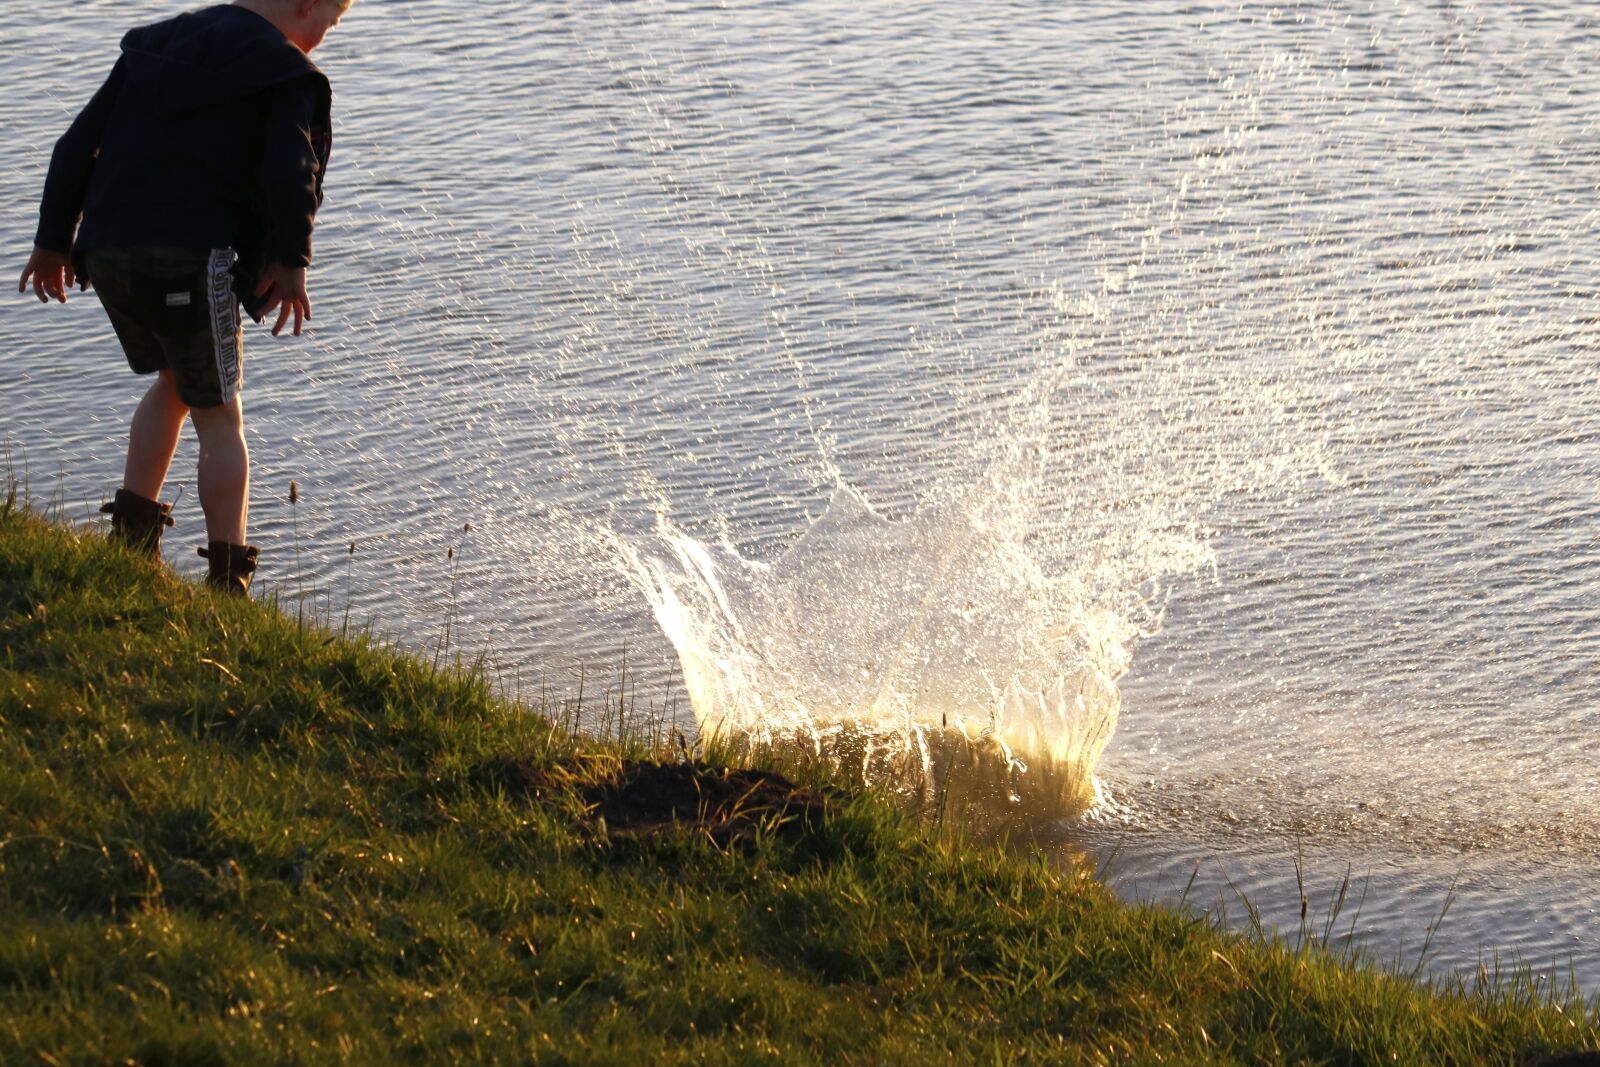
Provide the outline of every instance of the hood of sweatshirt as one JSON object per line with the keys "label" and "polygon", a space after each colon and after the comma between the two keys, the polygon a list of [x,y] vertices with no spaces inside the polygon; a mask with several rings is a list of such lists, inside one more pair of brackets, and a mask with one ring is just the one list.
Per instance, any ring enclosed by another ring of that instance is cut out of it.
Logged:
{"label": "hood of sweatshirt", "polygon": [[325,87],[326,81],[316,66],[267,19],[241,6],[220,4],[129,31],[121,43],[129,74],[144,86],[159,114],[177,115],[222,104],[298,78],[313,76]]}

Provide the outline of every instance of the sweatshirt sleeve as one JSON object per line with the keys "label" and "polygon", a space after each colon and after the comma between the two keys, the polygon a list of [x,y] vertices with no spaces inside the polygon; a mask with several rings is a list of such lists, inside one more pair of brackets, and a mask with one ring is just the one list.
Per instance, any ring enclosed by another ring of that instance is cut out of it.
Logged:
{"label": "sweatshirt sleeve", "polygon": [[315,146],[314,129],[319,101],[313,86],[304,80],[281,87],[268,102],[260,174],[260,186],[266,224],[266,257],[290,267],[310,265],[314,216],[321,203],[321,166]]}
{"label": "sweatshirt sleeve", "polygon": [[35,239],[37,247],[63,253],[70,251],[102,137],[125,76],[125,59],[119,58],[105,82],[55,145],[48,171],[40,208],[40,220]]}

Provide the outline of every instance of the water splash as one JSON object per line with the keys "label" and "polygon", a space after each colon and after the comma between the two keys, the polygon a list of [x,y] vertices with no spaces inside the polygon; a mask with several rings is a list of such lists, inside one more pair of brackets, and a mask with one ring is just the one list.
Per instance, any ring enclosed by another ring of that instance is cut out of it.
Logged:
{"label": "water splash", "polygon": [[1172,579],[1202,571],[1216,562],[1200,517],[1206,504],[1231,493],[1272,491],[1327,468],[1315,435],[1300,424],[1299,389],[1271,371],[1183,347],[1139,344],[1127,331],[1156,319],[1129,270],[1088,298],[1052,286],[1035,316],[1035,373],[969,443],[981,472],[972,478],[937,477],[902,515],[887,514],[841,476],[822,509],[775,559],[750,559],[726,536],[701,539],[661,511],[651,536],[613,539],[617,556],[677,652],[694,715],[703,733],[759,746],[802,746],[856,763],[862,776],[927,778],[947,762],[949,741],[990,753],[1012,803],[1047,779],[1048,814],[1085,809],[1095,798],[1094,770],[1114,732],[1121,703],[1118,680],[1130,668],[1137,643],[1160,628]]}
{"label": "water splash", "polygon": [[862,731],[886,748],[913,751],[928,761],[927,731],[948,727],[972,738],[992,739],[1007,754],[1091,770],[1114,727],[1119,703],[1115,680],[1126,669],[1137,627],[1112,612],[1091,610],[1062,588],[1077,577],[1048,573],[1017,535],[1017,518],[981,491],[968,500],[932,503],[900,521],[882,517],[855,489],[841,483],[821,514],[783,556],[770,564],[746,560],[731,543],[703,544],[662,517],[654,552],[627,547],[625,557],[680,658],[693,710],[703,730],[770,745],[802,738],[820,746],[843,731]]}
{"label": "water splash", "polygon": [[[766,195],[746,200],[683,187],[686,173],[739,189],[739,175],[675,129],[654,86],[699,75],[638,55],[636,123],[651,132],[641,168],[663,194],[630,217],[661,219],[662,251],[718,280],[716,304],[638,299],[640,235],[578,247],[590,276],[615,279],[617,296],[596,322],[654,324],[645,343],[709,405],[693,443],[663,448],[688,419],[678,408],[648,441],[653,471],[666,455],[716,465],[717,493],[687,500],[661,479],[655,530],[620,529],[602,539],[674,648],[701,731],[758,745],[799,743],[859,762],[869,776],[890,765],[930,771],[950,734],[994,752],[1009,775],[1058,773],[1078,807],[1093,797],[1093,772],[1113,734],[1122,702],[1117,682],[1131,666],[1138,641],[1160,628],[1170,581],[1214,563],[1204,518],[1222,497],[1280,492],[1314,474],[1335,479],[1325,454],[1329,386],[1291,369],[1363,356],[1329,331],[1328,312],[1285,271],[1272,293],[1220,300],[1215,278],[1258,233],[1231,220],[1243,160],[1258,150],[1259,102],[1304,71],[1281,58],[1229,87],[1226,122],[1195,120],[1190,164],[1152,187],[1142,161],[1133,187],[1108,193],[1059,233],[1070,254],[1037,260],[1046,281],[993,277],[991,264],[967,258],[994,203],[952,210],[944,255],[918,261],[919,282],[943,278],[942,297],[897,326],[911,341],[880,352],[837,330],[863,302],[882,303],[871,287],[833,293],[830,272],[818,271],[813,222]],[[942,430],[915,455],[885,454],[878,410],[849,400],[874,385],[871,403]],[[831,490],[811,500],[814,516],[777,535],[772,515],[794,516],[804,480],[791,476],[809,445],[833,475]],[[744,432],[761,419],[784,427],[781,461],[739,459]],[[748,248],[685,240],[706,211],[727,213],[728,231],[763,235]],[[723,376],[766,379],[771,413],[720,410],[725,398],[752,390]],[[756,538],[736,513],[740,496],[759,496],[768,527]],[[681,322],[660,318],[682,304]],[[882,405],[885,388],[904,400]]]}

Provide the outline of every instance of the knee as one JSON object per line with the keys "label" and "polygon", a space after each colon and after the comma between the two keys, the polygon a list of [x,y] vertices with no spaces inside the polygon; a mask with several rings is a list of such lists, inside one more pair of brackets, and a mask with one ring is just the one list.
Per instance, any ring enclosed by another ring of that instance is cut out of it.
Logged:
{"label": "knee", "polygon": [[157,388],[160,392],[162,401],[168,406],[188,411],[189,407],[179,396],[175,377],[170,369],[161,369],[158,375]]}
{"label": "knee", "polygon": [[203,439],[222,435],[243,437],[242,408],[237,398],[228,403],[211,407],[190,409],[190,417],[197,434]]}

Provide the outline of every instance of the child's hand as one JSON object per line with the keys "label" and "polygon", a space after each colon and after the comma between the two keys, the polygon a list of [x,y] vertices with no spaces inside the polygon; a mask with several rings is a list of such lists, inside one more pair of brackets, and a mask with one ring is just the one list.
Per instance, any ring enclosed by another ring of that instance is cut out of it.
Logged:
{"label": "child's hand", "polygon": [[273,261],[263,272],[256,296],[268,298],[262,314],[268,314],[275,308],[279,310],[279,317],[271,332],[275,336],[279,335],[291,313],[294,317],[293,335],[299,336],[302,331],[302,319],[309,321],[311,317],[311,307],[306,289],[306,269],[302,267],[289,267]]}
{"label": "child's hand", "polygon": [[19,280],[19,293],[26,292],[30,277],[33,281],[34,291],[40,302],[47,302],[52,297],[63,303],[67,300],[66,293],[75,283],[76,277],[71,261],[70,255],[37,247],[33,250]]}

